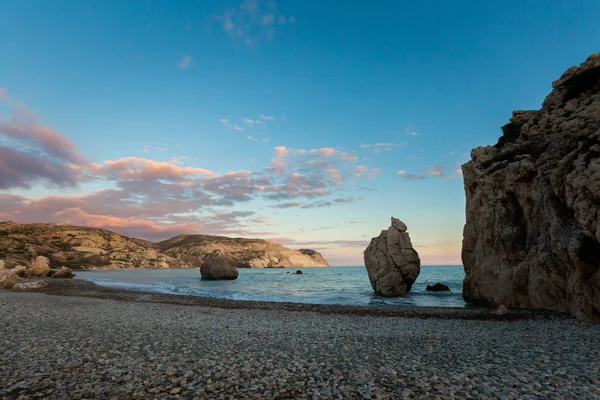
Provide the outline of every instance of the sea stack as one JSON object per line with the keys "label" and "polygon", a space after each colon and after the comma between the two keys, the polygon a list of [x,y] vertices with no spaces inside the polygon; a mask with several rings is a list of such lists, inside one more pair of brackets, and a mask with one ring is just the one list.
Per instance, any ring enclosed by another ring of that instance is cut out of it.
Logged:
{"label": "sea stack", "polygon": [[391,297],[405,296],[411,289],[420,272],[420,260],[417,252],[413,247],[405,224],[397,218],[391,217],[391,225],[387,230],[383,230],[379,236],[372,239],[364,254],[364,261],[373,290],[378,294]]}
{"label": "sea stack", "polygon": [[470,160],[462,167],[466,194],[466,224],[464,228],[462,259],[466,274],[462,295],[467,302],[484,305],[551,309],[566,312],[583,319],[600,321],[600,54],[594,54],[578,67],[571,67],[552,85],[553,89],[538,111],[514,111],[509,123],[502,128],[503,134],[496,145],[473,149]]}

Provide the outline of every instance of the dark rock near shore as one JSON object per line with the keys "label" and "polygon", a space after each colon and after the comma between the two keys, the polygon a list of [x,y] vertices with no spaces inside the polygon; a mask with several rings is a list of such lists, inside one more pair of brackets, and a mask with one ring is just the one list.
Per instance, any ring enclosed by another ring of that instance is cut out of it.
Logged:
{"label": "dark rock near shore", "polygon": [[401,221],[392,216],[390,228],[383,230],[379,236],[372,239],[364,254],[364,260],[372,287],[375,292],[384,296],[405,296],[411,289],[420,272],[420,260],[417,252],[413,247],[407,231],[407,226]]}
{"label": "dark rock near shore", "polygon": [[53,278],[67,279],[71,279],[75,276],[69,268],[63,266],[54,272],[51,276]]}
{"label": "dark rock near shore", "polygon": [[224,254],[219,251],[215,251],[206,257],[200,271],[202,280],[235,280],[238,276],[238,271],[232,265]]}
{"label": "dark rock near shore", "polygon": [[437,283],[433,285],[434,286],[428,284],[426,287],[426,291],[437,292],[451,292],[450,288],[446,285],[439,283]]}
{"label": "dark rock near shore", "polygon": [[297,270],[295,274],[299,275],[304,273],[300,270]]}
{"label": "dark rock near shore", "polygon": [[502,304],[510,308],[541,308],[567,312],[584,319],[600,321],[600,54],[594,54],[578,67],[569,68],[553,85],[553,90],[546,98],[540,111],[515,111],[508,124],[502,127],[503,135],[496,145],[473,149],[470,161],[463,166],[466,200],[466,222],[463,241],[462,258],[466,274],[462,296],[470,303],[495,306]]}

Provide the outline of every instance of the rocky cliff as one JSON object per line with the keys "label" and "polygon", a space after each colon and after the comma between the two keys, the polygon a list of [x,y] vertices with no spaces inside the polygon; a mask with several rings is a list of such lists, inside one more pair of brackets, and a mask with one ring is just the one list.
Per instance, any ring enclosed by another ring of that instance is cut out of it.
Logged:
{"label": "rocky cliff", "polygon": [[4,260],[8,268],[20,265],[28,265],[38,256],[44,256],[49,259],[51,267],[67,266],[72,269],[107,269],[130,268],[182,268],[192,266],[163,254],[154,243],[124,236],[112,231],[97,228],[52,224],[19,224],[11,222],[0,222],[0,259]]}
{"label": "rocky cliff", "polygon": [[234,267],[239,268],[293,267],[327,267],[329,263],[318,253],[311,250],[292,250],[278,244],[259,239],[230,238],[226,237],[202,235],[180,235],[157,244],[167,256],[179,259],[185,262],[190,262],[190,259],[196,259],[199,266],[207,255],[216,250],[220,250]]}
{"label": "rocky cliff", "polygon": [[515,111],[508,124],[502,128],[503,134],[496,145],[474,149],[468,162],[463,167],[466,196],[466,222],[463,241],[462,258],[466,274],[463,292],[464,299],[470,303],[552,309],[570,313],[581,318],[600,321],[600,54],[594,54],[578,67],[569,68],[553,85],[553,89],[538,111]]}

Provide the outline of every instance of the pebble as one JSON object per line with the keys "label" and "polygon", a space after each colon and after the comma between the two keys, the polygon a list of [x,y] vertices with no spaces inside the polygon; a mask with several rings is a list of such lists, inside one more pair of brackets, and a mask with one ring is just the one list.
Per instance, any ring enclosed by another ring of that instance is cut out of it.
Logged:
{"label": "pebble", "polygon": [[506,321],[488,321],[318,314],[310,312],[252,309],[237,310],[145,302],[120,302],[111,300],[0,291],[0,336],[3,342],[0,353],[0,398],[30,398],[59,399],[69,398],[252,399],[477,399],[519,399],[554,398],[600,399],[600,326],[564,318]]}

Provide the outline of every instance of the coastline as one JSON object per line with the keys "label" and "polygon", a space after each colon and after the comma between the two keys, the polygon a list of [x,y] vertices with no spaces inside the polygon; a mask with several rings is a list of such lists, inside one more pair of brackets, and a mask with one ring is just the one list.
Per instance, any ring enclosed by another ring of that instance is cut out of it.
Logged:
{"label": "coastline", "polygon": [[[102,286],[83,279],[63,280],[45,278],[46,287],[28,291],[55,296],[81,297],[128,302],[136,302],[170,304],[184,306],[250,310],[254,309],[263,310],[278,310],[296,312],[313,312],[328,315],[346,315],[392,317],[429,319],[449,319],[499,321],[559,319],[575,319],[567,314],[552,311],[536,309],[516,309],[504,316],[499,316],[492,313],[492,309],[484,307],[424,307],[395,305],[391,306],[357,306],[257,301],[235,300],[211,297],[148,292],[130,289]],[[11,292],[23,292],[15,289]]]}

